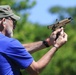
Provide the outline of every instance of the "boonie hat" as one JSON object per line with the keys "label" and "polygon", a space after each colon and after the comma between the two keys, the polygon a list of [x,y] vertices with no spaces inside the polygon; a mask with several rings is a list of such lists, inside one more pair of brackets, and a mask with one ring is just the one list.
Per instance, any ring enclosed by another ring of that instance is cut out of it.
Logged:
{"label": "boonie hat", "polygon": [[20,18],[19,16],[15,15],[9,5],[1,5],[0,8],[0,18],[9,17],[9,16],[14,19],[17,20],[21,19]]}

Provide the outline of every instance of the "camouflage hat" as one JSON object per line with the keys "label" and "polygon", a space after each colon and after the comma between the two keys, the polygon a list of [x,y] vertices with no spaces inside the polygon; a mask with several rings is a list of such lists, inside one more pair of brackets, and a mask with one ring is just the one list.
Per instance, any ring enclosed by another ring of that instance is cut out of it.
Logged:
{"label": "camouflage hat", "polygon": [[19,16],[15,15],[9,5],[1,5],[0,8],[0,18],[9,17],[9,16],[14,19],[17,20],[21,19],[20,18]]}

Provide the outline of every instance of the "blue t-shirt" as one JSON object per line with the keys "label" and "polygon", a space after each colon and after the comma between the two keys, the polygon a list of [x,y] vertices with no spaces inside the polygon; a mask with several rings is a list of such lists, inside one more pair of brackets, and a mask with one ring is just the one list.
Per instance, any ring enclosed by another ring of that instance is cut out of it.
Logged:
{"label": "blue t-shirt", "polygon": [[33,58],[32,57],[26,50],[18,40],[11,38],[7,37],[4,35],[0,33],[0,75],[19,75],[20,73],[20,69],[24,69],[28,67],[33,61]]}

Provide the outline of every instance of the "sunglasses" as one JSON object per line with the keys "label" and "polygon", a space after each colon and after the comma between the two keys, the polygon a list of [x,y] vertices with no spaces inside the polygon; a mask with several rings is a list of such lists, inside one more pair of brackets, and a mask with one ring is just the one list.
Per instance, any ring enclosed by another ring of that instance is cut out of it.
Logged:
{"label": "sunglasses", "polygon": [[18,24],[16,23],[18,22],[14,19],[10,17],[12,20],[14,25]]}
{"label": "sunglasses", "polygon": [[13,21],[13,28],[15,28],[17,23],[18,22],[14,19],[10,17],[7,17],[5,18]]}

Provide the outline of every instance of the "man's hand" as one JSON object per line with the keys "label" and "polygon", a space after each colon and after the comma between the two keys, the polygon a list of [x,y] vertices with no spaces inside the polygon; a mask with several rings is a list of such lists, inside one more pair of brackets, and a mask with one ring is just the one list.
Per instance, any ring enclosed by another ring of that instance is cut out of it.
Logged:
{"label": "man's hand", "polygon": [[62,30],[60,33],[59,37],[58,37],[53,46],[57,47],[58,49],[60,47],[67,42],[67,34]]}
{"label": "man's hand", "polygon": [[46,39],[47,42],[49,46],[53,45],[57,42],[56,41],[58,34],[60,35],[60,34],[63,29],[64,28],[60,28],[55,31],[53,32],[52,33],[49,38]]}

